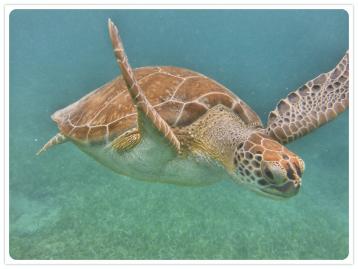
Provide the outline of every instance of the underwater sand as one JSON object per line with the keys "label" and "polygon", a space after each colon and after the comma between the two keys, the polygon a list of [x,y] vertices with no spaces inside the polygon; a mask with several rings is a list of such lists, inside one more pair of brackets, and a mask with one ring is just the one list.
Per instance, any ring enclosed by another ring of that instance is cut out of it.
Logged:
{"label": "underwater sand", "polygon": [[151,65],[175,65],[195,70],[215,79],[236,93],[256,111],[264,122],[279,100],[308,80],[333,68],[348,48],[348,14],[339,10],[282,11],[212,10],[201,11],[90,10],[77,11],[61,10],[15,10],[10,15],[10,256],[15,259],[344,259],[348,253],[348,112],[307,136],[288,145],[289,149],[301,156],[306,165],[301,192],[289,200],[274,200],[259,195],[227,181],[206,187],[192,188],[142,182],[115,174],[80,151],[71,143],[60,145],[40,156],[34,156],[38,149],[59,130],[49,117],[55,111],[73,102],[116,76],[118,72],[107,33],[107,17],[111,18],[119,26],[131,64],[135,67]]}

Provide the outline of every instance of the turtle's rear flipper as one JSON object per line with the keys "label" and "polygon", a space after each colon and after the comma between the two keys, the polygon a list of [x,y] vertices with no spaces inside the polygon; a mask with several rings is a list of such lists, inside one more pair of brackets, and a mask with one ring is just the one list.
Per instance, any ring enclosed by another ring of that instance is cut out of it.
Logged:
{"label": "turtle's rear flipper", "polygon": [[37,155],[39,155],[47,150],[51,147],[58,144],[61,144],[67,141],[67,138],[63,135],[60,133],[58,133],[47,142],[36,154]]}
{"label": "turtle's rear flipper", "polygon": [[286,98],[281,100],[277,105],[276,109],[269,114],[267,127],[265,132],[273,138],[283,144],[290,142],[312,131],[327,122],[333,119],[347,108],[349,103],[348,94],[349,96],[349,56],[347,51],[345,55],[333,70],[322,74],[308,82],[297,90],[289,94]]}

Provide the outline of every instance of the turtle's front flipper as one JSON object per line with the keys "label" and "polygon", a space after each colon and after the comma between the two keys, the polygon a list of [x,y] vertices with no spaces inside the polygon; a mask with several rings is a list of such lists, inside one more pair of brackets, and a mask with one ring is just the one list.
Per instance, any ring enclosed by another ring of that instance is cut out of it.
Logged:
{"label": "turtle's front flipper", "polygon": [[148,101],[143,92],[135,77],[132,69],[128,62],[128,60],[123,45],[119,36],[117,28],[109,18],[108,22],[109,32],[116,58],[122,72],[123,77],[127,85],[128,90],[134,103],[137,108],[138,118],[138,124],[141,134],[148,135],[154,137],[156,137],[158,133],[163,137],[179,152],[180,150],[180,143],[171,128],[167,123],[157,112]]}
{"label": "turtle's front flipper", "polygon": [[314,79],[308,82],[297,90],[289,94],[286,98],[281,100],[277,105],[276,109],[269,114],[267,127],[265,131],[269,135],[278,141],[284,144],[292,141],[308,133],[334,118],[348,107],[349,83],[349,56],[347,51],[345,55],[334,69],[326,73],[320,75]]}

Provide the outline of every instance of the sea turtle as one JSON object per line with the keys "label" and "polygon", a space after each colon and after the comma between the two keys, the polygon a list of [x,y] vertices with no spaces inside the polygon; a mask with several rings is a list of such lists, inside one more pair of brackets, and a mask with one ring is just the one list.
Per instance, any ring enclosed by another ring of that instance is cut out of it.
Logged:
{"label": "sea turtle", "polygon": [[230,179],[260,193],[276,197],[290,197],[296,194],[300,188],[304,165],[303,160],[283,145],[308,133],[334,118],[348,107],[349,72],[348,51],[335,68],[328,72],[320,75],[279,101],[274,111],[270,112],[266,129],[256,113],[244,102],[224,86],[200,73],[182,68],[167,66],[144,67],[132,69],[129,63],[116,27],[110,19],[108,25],[115,56],[121,70],[122,75],[80,99],[76,102],[54,113],[51,118],[58,124],[60,132],[47,142],[38,153],[43,152],[54,145],[70,141],[98,161],[118,173],[142,180],[194,186],[210,184],[225,179]]}

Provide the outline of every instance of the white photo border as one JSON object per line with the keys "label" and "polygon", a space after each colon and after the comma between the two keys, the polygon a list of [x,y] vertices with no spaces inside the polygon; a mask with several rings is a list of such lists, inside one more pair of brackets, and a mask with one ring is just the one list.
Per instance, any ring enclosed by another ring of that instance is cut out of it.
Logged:
{"label": "white photo border", "polygon": [[[354,196],[355,188],[353,180],[354,176],[354,152],[353,148],[354,142],[354,124],[353,120],[354,108],[354,51],[354,8],[353,4],[305,4],[299,5],[283,4],[266,4],[262,5],[256,4],[188,4],[167,4],[163,3],[158,5],[148,4],[82,4],[41,4],[37,5],[9,4],[3,6],[3,35],[4,39],[3,50],[3,70],[2,74],[4,83],[3,102],[3,116],[4,122],[2,127],[3,143],[4,141],[3,149],[4,181],[3,186],[4,201],[2,218],[4,238],[2,246],[4,255],[4,265],[111,265],[139,265],[148,264],[152,265],[193,264],[206,264],[227,265],[231,264],[242,265],[354,265],[354,211]],[[349,254],[346,259],[342,260],[18,260],[12,259],[9,253],[9,16],[11,12],[17,9],[344,9],[349,15],[349,27],[350,77],[349,94],[350,98],[349,103],[349,207]]]}

